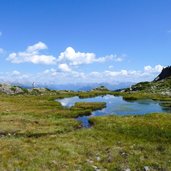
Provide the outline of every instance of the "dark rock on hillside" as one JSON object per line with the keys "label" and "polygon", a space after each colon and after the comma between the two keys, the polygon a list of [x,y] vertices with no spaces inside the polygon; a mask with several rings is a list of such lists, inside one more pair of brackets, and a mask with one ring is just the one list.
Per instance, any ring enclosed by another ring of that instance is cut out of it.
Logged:
{"label": "dark rock on hillside", "polygon": [[171,77],[171,66],[167,66],[169,67],[163,68],[163,69],[159,75],[154,79],[154,83],[155,82],[162,80],[166,78]]}

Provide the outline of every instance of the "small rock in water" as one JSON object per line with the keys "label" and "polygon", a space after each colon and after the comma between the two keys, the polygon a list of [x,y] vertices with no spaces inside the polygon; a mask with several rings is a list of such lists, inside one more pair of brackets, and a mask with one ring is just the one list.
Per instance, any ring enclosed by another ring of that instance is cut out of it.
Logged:
{"label": "small rock in water", "polygon": [[150,171],[149,167],[148,166],[144,166],[144,171]]}

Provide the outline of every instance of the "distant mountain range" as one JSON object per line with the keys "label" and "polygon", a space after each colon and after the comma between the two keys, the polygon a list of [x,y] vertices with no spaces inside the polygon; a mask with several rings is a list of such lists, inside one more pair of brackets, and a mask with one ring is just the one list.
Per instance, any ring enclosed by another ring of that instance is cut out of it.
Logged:
{"label": "distant mountain range", "polygon": [[[41,85],[43,84],[36,85],[37,88],[47,88],[53,90],[65,90],[82,91],[88,91],[100,86],[104,86],[110,90],[115,90],[129,87],[134,84],[136,83],[130,82],[121,82],[119,83],[110,83],[112,84],[108,83],[85,83],[69,84],[57,84],[59,85],[51,84],[45,84]],[[18,84],[18,85],[23,87],[26,88],[33,88],[30,86],[24,85]]]}
{"label": "distant mountain range", "polygon": [[27,93],[29,92],[33,94],[37,92],[38,91],[45,91],[49,89],[54,90],[63,90],[82,91],[87,91],[95,89],[97,89],[97,87],[100,87],[104,89],[120,91],[125,92],[134,92],[136,91],[148,93],[157,93],[171,96],[171,66],[167,66],[169,67],[164,68],[161,72],[153,81],[149,82],[141,82],[136,84],[132,82],[116,82],[112,84],[108,83],[84,83],[56,85],[54,84],[49,84],[37,85],[34,87],[26,85],[13,83],[14,84],[3,84],[5,83],[0,84],[0,92],[2,92],[8,94],[14,94]]}
{"label": "distant mountain range", "polygon": [[1,83],[0,86],[0,92],[2,92],[6,94],[17,94],[30,93],[34,94],[36,91],[43,92],[49,89],[52,90],[64,90],[81,91],[89,91],[97,88],[98,87],[103,87],[106,89],[111,90],[115,90],[123,88],[129,87],[134,83],[117,83],[113,84],[105,83],[96,83],[90,84],[92,83],[86,84],[74,84],[56,85],[37,85],[33,88],[32,86],[25,85],[13,83],[14,84],[9,84]]}
{"label": "distant mountain range", "polygon": [[43,90],[46,88],[48,89],[55,90],[63,90],[82,91],[88,91],[94,89],[98,87],[104,87],[108,89],[109,90],[113,90],[130,92],[135,91],[142,91],[152,93],[160,93],[164,94],[171,95],[171,66],[167,66],[169,67],[164,68],[158,76],[151,82],[141,82],[136,84],[132,82],[116,82],[112,84],[113,83],[91,83],[63,84],[58,85],[54,84],[43,84],[35,85],[35,87],[32,87],[32,85],[15,83],[5,84],[0,84],[0,92],[3,92],[9,94],[23,93],[27,91],[31,91],[32,88],[44,88]]}

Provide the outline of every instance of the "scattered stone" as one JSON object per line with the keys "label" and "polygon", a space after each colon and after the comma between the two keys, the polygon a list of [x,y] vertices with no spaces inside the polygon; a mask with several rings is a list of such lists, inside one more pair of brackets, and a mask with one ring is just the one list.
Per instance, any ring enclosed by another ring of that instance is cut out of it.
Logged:
{"label": "scattered stone", "polygon": [[53,160],[52,163],[56,165],[58,164],[56,160]]}
{"label": "scattered stone", "polygon": [[100,161],[101,159],[98,155],[96,158],[97,161]]}
{"label": "scattered stone", "polygon": [[92,166],[94,169],[98,169],[98,167],[94,165]]}
{"label": "scattered stone", "polygon": [[132,171],[130,170],[132,169],[128,168],[123,171]]}
{"label": "scattered stone", "polygon": [[148,166],[144,166],[144,171],[150,171],[149,167]]}
{"label": "scattered stone", "polygon": [[94,161],[89,159],[85,160],[89,163],[94,163]]}
{"label": "scattered stone", "polygon": [[125,158],[129,157],[127,156],[129,155],[125,152],[120,152],[120,155]]}
{"label": "scattered stone", "polygon": [[107,160],[109,163],[113,162],[114,159],[112,155],[109,155]]}
{"label": "scattered stone", "polygon": [[16,169],[15,171],[20,171],[20,169]]}
{"label": "scattered stone", "polygon": [[100,170],[97,166],[93,165],[92,167],[94,168],[94,171],[100,171]]}

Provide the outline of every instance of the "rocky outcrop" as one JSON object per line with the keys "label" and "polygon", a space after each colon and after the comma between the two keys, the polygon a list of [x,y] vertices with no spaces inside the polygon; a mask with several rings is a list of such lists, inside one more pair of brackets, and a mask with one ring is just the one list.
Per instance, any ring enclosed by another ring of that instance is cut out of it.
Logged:
{"label": "rocky outcrop", "polygon": [[163,68],[163,69],[159,75],[154,79],[154,82],[162,80],[166,78],[171,77],[171,66],[167,66],[169,67]]}
{"label": "rocky outcrop", "polygon": [[164,95],[171,96],[171,66],[167,66],[169,67],[163,68],[163,69],[159,75],[153,80],[155,81],[149,82],[141,82],[131,86],[132,87],[128,88],[120,90],[118,91],[125,92],[140,92],[151,93],[155,93]]}
{"label": "rocky outcrop", "polygon": [[17,86],[13,86],[9,84],[0,84],[0,92],[7,94],[17,94],[24,93],[23,89]]}
{"label": "rocky outcrop", "polygon": [[42,94],[51,92],[52,91],[46,88],[37,88],[29,89],[18,86],[10,85],[11,84],[6,84],[2,83],[1,85],[0,83],[0,93],[3,93],[11,95],[16,94],[23,94],[38,95],[42,95]]}

